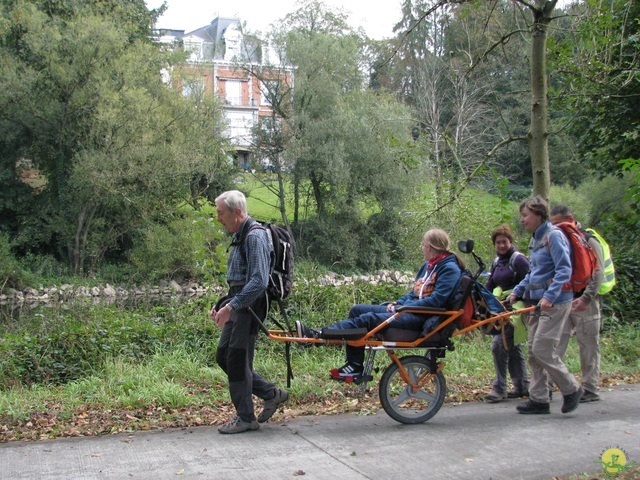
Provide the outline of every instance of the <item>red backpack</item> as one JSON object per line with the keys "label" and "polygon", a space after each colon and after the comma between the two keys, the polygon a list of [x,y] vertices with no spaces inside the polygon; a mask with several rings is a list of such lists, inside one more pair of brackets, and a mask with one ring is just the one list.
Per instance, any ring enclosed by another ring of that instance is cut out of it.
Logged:
{"label": "red backpack", "polygon": [[[570,281],[561,288],[564,290],[570,290],[577,292],[584,290],[588,284],[597,268],[597,258],[593,247],[589,244],[586,236],[574,223],[568,222],[562,222],[553,226],[563,232],[570,243],[572,271]],[[547,233],[547,248],[550,249],[548,234],[555,229],[551,227]]]}

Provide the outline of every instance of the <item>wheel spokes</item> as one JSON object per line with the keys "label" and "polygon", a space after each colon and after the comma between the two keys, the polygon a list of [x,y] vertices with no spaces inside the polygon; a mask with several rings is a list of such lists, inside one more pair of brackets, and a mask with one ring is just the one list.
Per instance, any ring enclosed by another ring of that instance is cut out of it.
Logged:
{"label": "wheel spokes", "polygon": [[[422,400],[428,402],[434,402],[436,398],[433,394],[420,388],[414,392],[414,388],[409,385],[405,385],[404,387],[392,402],[392,405],[396,407],[401,405],[406,401],[412,399]],[[407,369],[407,373],[413,384],[419,385],[421,380],[423,368],[421,365],[408,365],[404,367]],[[399,381],[402,382],[402,381],[399,377]]]}

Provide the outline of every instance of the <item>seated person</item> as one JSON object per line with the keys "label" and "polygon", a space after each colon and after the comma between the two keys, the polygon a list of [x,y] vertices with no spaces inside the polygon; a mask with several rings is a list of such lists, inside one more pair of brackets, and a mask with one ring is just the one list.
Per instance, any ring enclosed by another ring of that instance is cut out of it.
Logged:
{"label": "seated person", "polygon": [[[359,304],[351,308],[348,319],[332,324],[328,329],[345,329],[366,328],[369,332],[393,315],[397,306],[406,306],[446,308],[459,282],[462,271],[466,268],[463,261],[450,250],[450,240],[448,234],[440,229],[432,228],[424,234],[421,246],[426,261],[417,272],[412,291],[388,305],[373,305]],[[417,331],[426,333],[434,328],[439,318],[428,317],[426,321],[424,315],[404,313],[391,323],[392,327]],[[337,370],[340,377],[358,376],[363,373],[364,355],[364,347],[354,347],[346,345],[346,364]],[[296,321],[297,335],[302,338],[317,338],[319,331],[306,327],[301,321]],[[432,323],[428,327],[425,321]]]}

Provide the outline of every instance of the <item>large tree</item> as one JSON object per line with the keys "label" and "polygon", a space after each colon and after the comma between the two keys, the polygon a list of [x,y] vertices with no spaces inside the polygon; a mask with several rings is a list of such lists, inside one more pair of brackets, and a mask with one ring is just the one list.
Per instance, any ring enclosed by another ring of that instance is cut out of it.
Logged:
{"label": "large tree", "polygon": [[[356,263],[370,267],[388,259],[393,248],[392,235],[383,240],[387,244],[371,250],[380,253],[369,257],[361,254],[361,245],[381,236],[376,229],[396,217],[405,197],[411,194],[413,178],[402,180],[410,163],[409,155],[411,116],[403,106],[387,95],[366,90],[364,71],[364,39],[351,30],[340,12],[331,11],[317,1],[307,1],[299,9],[285,18],[274,35],[274,41],[280,46],[288,62],[294,66],[294,88],[285,118],[288,131],[287,147],[284,158],[293,178],[297,205],[308,189],[310,200],[306,207],[307,233],[304,237],[308,242],[316,242],[312,247],[315,255],[324,252],[322,260],[352,265]],[[296,222],[301,223],[302,211],[296,208]]]}
{"label": "large tree", "polygon": [[[94,266],[108,253],[122,256],[122,251],[149,222],[165,221],[176,210],[178,201],[189,201],[194,180],[205,176],[209,182],[226,168],[222,147],[214,134],[221,122],[221,110],[211,100],[182,98],[178,91],[162,81],[161,70],[171,68],[171,53],[165,53],[150,41],[150,27],[156,13],[147,11],[143,1],[80,2],[18,1],[3,0],[0,28],[0,130],[3,179],[12,186],[14,205],[5,197],[1,206],[12,222],[3,224],[21,249],[54,254],[67,261],[74,272],[81,273]],[[28,165],[38,173],[39,186],[33,189],[15,188],[20,180],[16,165]]]}
{"label": "large tree", "polygon": [[580,141],[578,146],[581,154],[595,170],[604,175],[619,171],[623,160],[637,161],[640,157],[640,43],[637,39],[640,34],[640,3],[620,0],[604,1],[589,0],[572,6],[569,12],[576,18],[571,41],[555,45],[553,60],[560,80],[557,86],[559,97],[569,104],[576,118],[572,128]]}
{"label": "large tree", "polygon": [[[526,133],[521,134],[512,128],[518,126],[503,116],[505,100],[492,101],[502,125],[501,139],[496,139],[495,146],[507,146],[515,140],[525,140],[528,146],[534,194],[548,198],[550,182],[549,153],[549,139],[550,135],[548,101],[547,41],[550,25],[555,18],[557,0],[491,0],[439,0],[435,1],[415,0],[404,0],[403,5],[404,19],[397,27],[397,45],[391,54],[400,56],[397,64],[423,62],[430,53],[455,70],[468,72],[460,78],[465,79],[479,68],[478,64],[489,61],[492,52],[518,47],[512,40],[527,35],[530,47],[527,55],[529,62],[529,75],[525,84],[519,84],[520,91],[529,91],[530,116]],[[496,80],[504,79],[513,69],[513,64],[506,65],[498,62],[492,64],[498,69],[487,73]],[[464,22],[471,17],[477,18],[479,27],[474,30],[464,26]],[[377,63],[376,73],[386,73],[382,67],[389,61]],[[486,159],[496,155],[494,148],[486,150]],[[417,64],[407,71],[418,71]],[[510,4],[512,8],[511,19],[507,8]],[[417,85],[415,81],[410,86],[415,91]],[[484,51],[479,51],[479,45],[484,47]],[[480,29],[484,35],[476,35]],[[453,35],[458,41],[451,41]],[[407,92],[406,86],[400,91]],[[494,89],[494,94],[502,94]],[[451,59],[457,59],[458,65]],[[414,95],[415,100],[421,95]]]}

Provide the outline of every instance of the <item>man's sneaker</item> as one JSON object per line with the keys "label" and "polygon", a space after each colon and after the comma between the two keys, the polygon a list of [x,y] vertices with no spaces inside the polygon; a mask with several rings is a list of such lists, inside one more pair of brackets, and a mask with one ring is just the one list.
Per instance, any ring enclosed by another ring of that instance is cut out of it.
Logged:
{"label": "man's sneaker", "polygon": [[276,411],[280,405],[288,400],[289,396],[288,392],[279,388],[276,388],[274,398],[264,401],[263,409],[257,419],[258,423],[263,423],[269,420]]}
{"label": "man's sneaker", "polygon": [[561,413],[568,413],[573,411],[577,408],[581,398],[584,394],[584,390],[580,387],[577,391],[572,394],[567,395],[563,395],[563,400],[564,398],[563,404],[561,408]]}
{"label": "man's sneaker", "polygon": [[580,403],[586,403],[590,402],[599,401],[600,399],[599,395],[596,393],[585,390],[584,393],[580,399]]}
{"label": "man's sneaker", "polygon": [[224,434],[232,434],[241,433],[247,431],[251,431],[259,429],[260,425],[256,420],[250,422],[246,422],[239,418],[240,417],[236,417],[229,422],[223,425],[218,429],[219,433]]}
{"label": "man's sneaker", "polygon": [[548,403],[543,403],[534,401],[530,399],[516,406],[517,411],[522,414],[550,414],[550,408]]}
{"label": "man's sneaker", "polygon": [[[307,327],[305,324],[298,320],[296,320],[295,323],[297,336],[300,338],[319,338],[320,331]],[[314,343],[308,342],[309,343],[303,342],[299,342],[299,345],[305,347],[309,347],[314,345]]]}
{"label": "man's sneaker", "polygon": [[335,379],[341,379],[345,380],[349,379],[353,379],[362,375],[364,369],[362,365],[347,362],[346,364],[341,367],[330,371],[331,377]]}
{"label": "man's sneaker", "polygon": [[492,392],[484,397],[484,401],[488,403],[498,403],[502,401],[507,398],[507,394],[501,394],[497,392],[493,391]]}
{"label": "man's sneaker", "polygon": [[527,397],[529,396],[529,392],[526,390],[519,390],[515,389],[508,392],[507,393],[507,398],[511,399]]}

